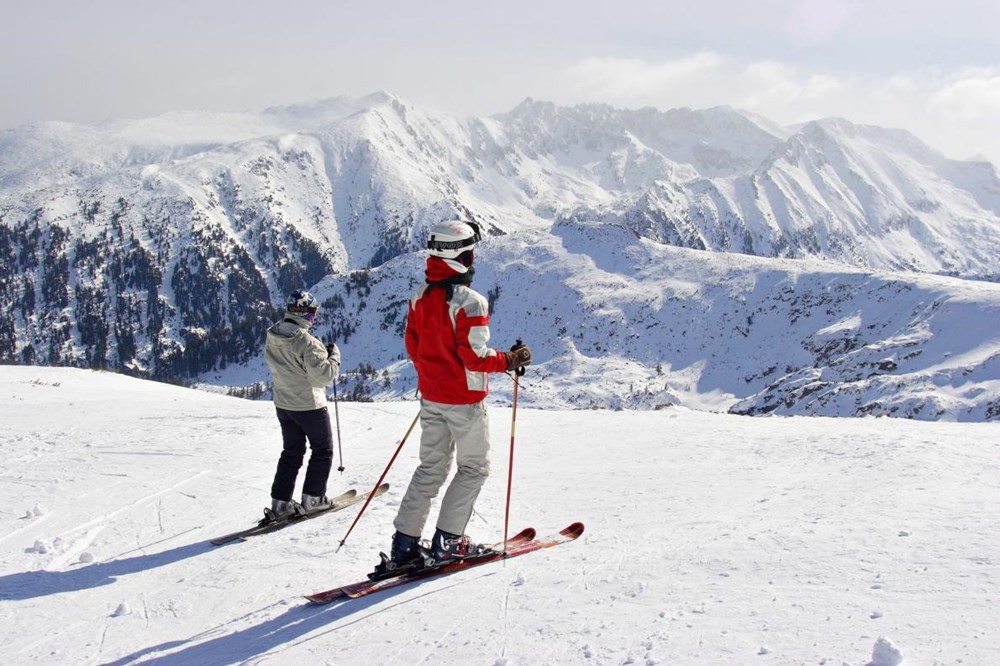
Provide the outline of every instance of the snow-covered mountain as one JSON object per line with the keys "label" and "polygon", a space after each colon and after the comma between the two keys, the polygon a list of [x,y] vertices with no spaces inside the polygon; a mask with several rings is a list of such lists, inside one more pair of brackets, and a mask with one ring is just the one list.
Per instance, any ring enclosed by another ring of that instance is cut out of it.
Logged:
{"label": "snow-covered mountain", "polygon": [[399,395],[411,388],[399,336],[408,292],[421,277],[419,250],[428,224],[453,216],[479,221],[490,236],[478,257],[477,287],[493,296],[496,344],[507,345],[519,334],[537,351],[532,391],[538,403],[646,407],[672,401],[754,413],[891,414],[930,418],[994,419],[1000,416],[996,266],[1000,264],[1000,178],[992,164],[949,161],[907,133],[829,119],[787,129],[732,109],[621,110],[595,104],[566,108],[531,100],[494,117],[460,119],[427,112],[384,92],[361,99],[344,98],[240,114],[179,113],[89,127],[47,122],[0,133],[0,306],[0,361],[106,367],[150,377],[250,386],[267,380],[260,359],[263,330],[288,290],[304,287],[318,291],[327,305],[320,330],[343,346],[347,367],[358,370],[344,392],[358,398]]}
{"label": "snow-covered mountain", "polygon": [[[271,406],[97,371],[0,366],[0,632],[5,666],[63,665],[386,665],[602,666],[623,664],[915,666],[1000,663],[997,622],[1000,466],[996,424],[916,422],[899,419],[755,418],[671,408],[659,411],[517,410],[515,453],[510,458],[511,409],[491,405],[492,469],[467,530],[470,537],[487,543],[502,537],[510,469],[510,530],[532,525],[543,535],[580,520],[586,532],[572,544],[344,603],[313,608],[301,596],[362,579],[390,543],[392,522],[420,449],[414,432],[387,473],[388,493],[372,502],[340,549],[359,506],[239,544],[213,548],[208,540],[252,524],[267,501],[281,434]],[[340,405],[345,471],[330,478],[329,493],[374,486],[419,407],[411,401]]]}
{"label": "snow-covered mountain", "polygon": [[[535,406],[649,408],[672,404],[753,414],[891,415],[927,419],[995,420],[1000,418],[1000,285],[931,275],[868,272],[820,261],[768,259],[671,247],[635,237],[629,229],[608,224],[562,221],[546,231],[524,232],[484,242],[477,254],[476,286],[491,298],[493,343],[503,349],[519,337],[532,346],[536,360],[523,384],[522,399]],[[346,359],[363,360],[383,372],[366,384],[377,398],[386,400],[415,389],[415,380],[401,344],[406,297],[422,278],[422,257],[411,253],[366,273],[363,285],[355,276],[326,278],[314,291],[332,302],[315,327],[318,334],[339,339]],[[492,391],[510,397],[511,382],[495,379]],[[227,383],[225,372],[213,381]]]}

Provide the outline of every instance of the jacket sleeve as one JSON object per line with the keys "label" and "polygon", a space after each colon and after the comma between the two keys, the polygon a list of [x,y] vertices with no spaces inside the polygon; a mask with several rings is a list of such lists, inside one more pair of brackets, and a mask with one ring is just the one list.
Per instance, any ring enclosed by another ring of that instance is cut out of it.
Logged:
{"label": "jacket sleeve", "polygon": [[328,358],[326,349],[322,342],[311,335],[307,335],[303,351],[303,361],[310,384],[316,388],[322,388],[331,384],[338,374],[340,365],[339,358]]}
{"label": "jacket sleeve", "polygon": [[468,370],[476,372],[503,372],[507,370],[506,356],[502,352],[492,349],[488,345],[490,337],[488,307],[484,298],[478,297],[457,311],[455,322],[458,353],[463,363]]}

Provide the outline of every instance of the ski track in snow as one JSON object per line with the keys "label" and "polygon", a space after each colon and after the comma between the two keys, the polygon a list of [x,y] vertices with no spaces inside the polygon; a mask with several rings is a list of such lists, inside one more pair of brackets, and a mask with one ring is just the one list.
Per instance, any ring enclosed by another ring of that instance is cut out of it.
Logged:
{"label": "ski track in snow", "polygon": [[65,537],[80,531],[90,530],[93,526],[105,524],[112,521],[116,517],[146,505],[165,495],[172,493],[177,489],[203,476],[210,473],[206,471],[202,471],[180,481],[165,489],[153,492],[146,496],[136,500],[128,506],[124,506],[118,509],[102,515],[57,536]]}
{"label": "ski track in snow", "polygon": [[[338,664],[491,664],[495,665],[714,664],[866,664],[878,639],[889,636],[909,664],[1000,663],[1000,623],[993,604],[1000,593],[1000,428],[995,424],[920,423],[885,419],[746,418],[673,409],[656,412],[570,412],[519,410],[511,529],[532,525],[544,536],[579,518],[588,526],[578,541],[513,560],[347,602],[312,608],[300,595],[360,579],[388,546],[393,516],[416,461],[416,431],[388,476],[391,491],[372,503],[342,551],[335,548],[355,515],[351,510],[239,544],[213,548],[206,541],[253,522],[266,500],[281,440],[271,406],[77,369],[0,367],[0,388],[19,398],[15,408],[0,404],[5,458],[0,466],[0,638],[6,639],[5,664]],[[330,492],[373,486],[415,413],[415,403],[343,404],[346,473],[331,476]],[[481,495],[468,533],[482,540],[496,539],[503,527],[510,411],[492,406],[493,473]],[[49,380],[47,387],[25,383],[37,376]],[[86,406],[52,411],[51,404]]]}

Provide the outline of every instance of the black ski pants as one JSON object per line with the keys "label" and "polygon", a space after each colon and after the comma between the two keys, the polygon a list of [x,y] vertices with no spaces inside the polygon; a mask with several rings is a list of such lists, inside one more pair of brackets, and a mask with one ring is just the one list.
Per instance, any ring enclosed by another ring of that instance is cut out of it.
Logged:
{"label": "black ski pants", "polygon": [[271,490],[271,498],[281,500],[292,500],[297,476],[305,457],[307,439],[311,450],[302,491],[304,495],[325,496],[327,483],[333,460],[333,439],[328,409],[324,407],[319,409],[306,411],[294,411],[276,408],[277,417],[281,427],[283,442],[283,450],[280,456]]}

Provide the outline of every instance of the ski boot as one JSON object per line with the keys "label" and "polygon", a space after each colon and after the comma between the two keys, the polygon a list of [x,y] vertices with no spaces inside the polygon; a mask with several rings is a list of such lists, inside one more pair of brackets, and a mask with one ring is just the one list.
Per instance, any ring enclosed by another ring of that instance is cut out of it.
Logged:
{"label": "ski boot", "polygon": [[449,562],[470,558],[485,552],[483,547],[475,544],[465,535],[456,535],[437,528],[432,541],[429,555],[426,562],[428,566],[436,566]]}
{"label": "ski boot", "polygon": [[396,531],[393,536],[390,552],[388,557],[384,552],[380,552],[380,562],[372,573],[368,574],[370,580],[379,580],[404,574],[419,568],[423,566],[424,556],[419,541],[419,537],[415,537]]}
{"label": "ski boot", "polygon": [[329,509],[333,505],[327,496],[323,495],[316,496],[303,493],[301,505],[304,514],[309,514]]}
{"label": "ski boot", "polygon": [[264,511],[265,518],[260,522],[261,526],[269,523],[296,517],[302,513],[302,506],[293,500],[281,500],[272,498],[272,503],[271,508],[265,508]]}

